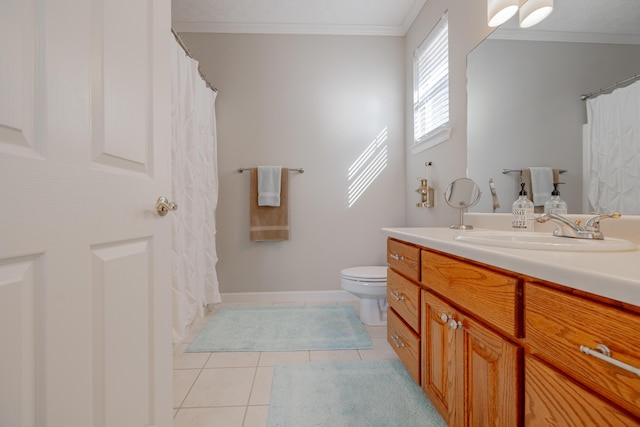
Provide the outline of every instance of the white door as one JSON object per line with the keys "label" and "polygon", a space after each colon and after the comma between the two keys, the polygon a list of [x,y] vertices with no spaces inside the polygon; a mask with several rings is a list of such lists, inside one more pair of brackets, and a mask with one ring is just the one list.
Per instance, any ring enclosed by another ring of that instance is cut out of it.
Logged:
{"label": "white door", "polygon": [[170,426],[171,420],[170,264],[170,216],[158,217],[153,206],[160,195],[170,197],[170,0],[0,0],[0,341],[0,427],[125,427]]}

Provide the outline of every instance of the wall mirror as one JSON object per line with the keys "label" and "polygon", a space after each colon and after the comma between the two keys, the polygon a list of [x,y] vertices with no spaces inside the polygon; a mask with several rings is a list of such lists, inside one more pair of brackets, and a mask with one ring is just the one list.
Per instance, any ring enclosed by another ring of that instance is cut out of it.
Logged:
{"label": "wall mirror", "polygon": [[[501,207],[496,212],[509,212],[519,190],[519,170],[531,166],[546,166],[567,170],[560,177],[560,196],[568,203],[569,213],[580,213],[588,210],[583,185],[583,125],[587,122],[585,102],[580,99],[581,94],[590,93],[640,73],[640,9],[636,0],[564,0],[555,2],[553,13],[539,24],[529,29],[518,29],[517,15],[495,31],[469,54],[467,60],[467,176],[475,180],[483,190],[489,190],[489,178],[494,180]],[[477,212],[493,212],[491,198],[484,198],[471,210]],[[503,173],[504,169],[516,172]]]}
{"label": "wall mirror", "polygon": [[473,227],[469,225],[464,225],[463,221],[464,213],[467,209],[476,205],[480,198],[481,192],[476,182],[468,178],[460,178],[455,180],[448,186],[444,195],[446,203],[450,206],[459,210],[460,220],[459,224],[450,226],[449,228],[465,230],[472,229]]}

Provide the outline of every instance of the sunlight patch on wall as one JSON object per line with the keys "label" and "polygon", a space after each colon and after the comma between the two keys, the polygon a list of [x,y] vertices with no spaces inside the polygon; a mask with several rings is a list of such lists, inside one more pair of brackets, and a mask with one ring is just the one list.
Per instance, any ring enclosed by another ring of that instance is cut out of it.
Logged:
{"label": "sunlight patch on wall", "polygon": [[385,127],[349,168],[348,173],[349,184],[347,194],[347,204],[348,208],[352,207],[358,199],[367,189],[387,166],[387,153],[388,149],[387,145],[388,133],[388,129]]}

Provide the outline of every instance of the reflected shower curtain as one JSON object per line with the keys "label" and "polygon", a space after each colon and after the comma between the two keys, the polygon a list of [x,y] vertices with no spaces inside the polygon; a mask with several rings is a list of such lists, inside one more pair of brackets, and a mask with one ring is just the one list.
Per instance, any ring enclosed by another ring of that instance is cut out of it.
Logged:
{"label": "reflected shower curtain", "polygon": [[619,212],[625,214],[640,214],[640,81],[626,87],[617,89],[611,93],[587,100],[587,110],[590,160],[589,169],[590,181],[588,189],[588,198],[591,206],[597,213],[608,213]]}
{"label": "reflected shower curtain", "polygon": [[215,243],[215,212],[218,196],[218,184],[215,109],[216,92],[208,88],[198,72],[198,63],[187,56],[177,41],[173,40],[172,63],[172,196],[178,206],[178,210],[172,213],[173,232],[173,339],[176,343],[183,339],[196,318],[203,315],[207,304],[220,302],[216,269],[217,257]]}

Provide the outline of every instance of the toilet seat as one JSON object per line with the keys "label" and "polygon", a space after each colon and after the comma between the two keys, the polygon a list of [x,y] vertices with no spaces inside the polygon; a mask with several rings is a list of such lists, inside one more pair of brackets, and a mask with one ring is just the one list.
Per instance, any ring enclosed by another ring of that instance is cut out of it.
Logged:
{"label": "toilet seat", "polygon": [[375,283],[386,282],[387,278],[387,268],[383,266],[361,266],[359,267],[352,267],[341,270],[341,278],[354,281],[360,282]]}

